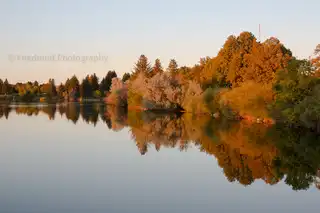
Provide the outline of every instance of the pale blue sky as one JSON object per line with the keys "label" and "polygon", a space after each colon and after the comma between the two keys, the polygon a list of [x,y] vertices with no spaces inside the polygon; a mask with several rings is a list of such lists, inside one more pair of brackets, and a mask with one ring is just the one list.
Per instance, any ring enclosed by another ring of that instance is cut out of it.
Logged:
{"label": "pale blue sky", "polygon": [[[0,8],[0,78],[7,78],[13,82],[17,81],[36,80],[45,81],[51,77],[55,78],[57,83],[74,74],[82,78],[85,74],[95,72],[100,78],[110,69],[114,69],[120,74],[131,71],[134,64],[140,54],[144,54],[153,62],[158,56],[166,67],[170,58],[175,58],[180,65],[192,65],[198,62],[200,57],[216,55],[226,39],[231,33],[236,35],[243,31],[252,31],[258,38],[258,24],[262,25],[262,40],[272,36],[277,37],[299,57],[307,57],[312,54],[314,48],[320,41],[319,14],[320,1],[316,0],[293,1],[285,0],[254,1],[254,0],[229,1],[199,0],[195,1],[181,0],[166,0],[158,1],[137,0],[73,1],[57,0],[53,1],[29,0],[1,0]],[[19,61],[11,62],[7,59],[9,54],[25,55],[45,55],[60,54],[71,55],[74,53],[80,56],[101,54],[109,57],[107,62],[88,62],[84,64],[79,62],[33,62]]]}

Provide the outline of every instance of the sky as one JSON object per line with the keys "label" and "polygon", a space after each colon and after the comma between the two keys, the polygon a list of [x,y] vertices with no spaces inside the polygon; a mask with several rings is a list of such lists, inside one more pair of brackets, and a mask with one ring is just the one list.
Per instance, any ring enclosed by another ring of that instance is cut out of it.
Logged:
{"label": "sky", "polygon": [[[141,54],[145,54],[152,63],[156,58],[160,58],[165,68],[171,58],[175,58],[180,66],[190,66],[198,63],[200,57],[215,56],[229,35],[238,35],[243,31],[251,31],[258,39],[259,35],[259,23],[261,27],[261,37],[262,41],[272,36],[276,37],[292,51],[294,55],[300,58],[307,58],[312,54],[316,45],[320,43],[319,12],[320,0],[289,1],[285,0],[271,0],[265,1],[243,0],[239,1],[233,0],[226,1],[206,0],[164,0],[158,1],[148,0],[107,0],[101,1],[93,0],[89,1],[55,0],[1,0],[0,5],[0,79],[8,78],[10,83],[32,81],[46,82],[50,78],[54,78],[58,84],[75,74],[80,78],[95,72],[100,79],[105,76],[108,70],[115,70],[120,77],[126,72],[131,72],[135,63]],[[50,59],[30,59],[31,55],[42,56],[54,56],[54,61]],[[89,56],[98,56],[107,60],[91,61]],[[87,61],[76,61],[76,57],[82,60],[86,55]]]}

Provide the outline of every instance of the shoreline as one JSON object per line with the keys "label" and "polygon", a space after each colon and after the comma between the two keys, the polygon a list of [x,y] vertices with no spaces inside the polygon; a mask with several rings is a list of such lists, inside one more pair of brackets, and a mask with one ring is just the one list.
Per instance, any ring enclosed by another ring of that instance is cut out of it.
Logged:
{"label": "shoreline", "polygon": [[[189,114],[192,116],[207,116],[212,117],[216,119],[225,118],[226,117],[219,112],[213,113],[192,113],[184,110],[178,109],[152,109],[144,108],[140,106],[118,106],[114,104],[108,103],[102,100],[96,99],[88,99],[80,101],[68,101],[46,102],[0,102],[0,105],[5,105],[13,107],[26,106],[26,107],[31,106],[45,106],[60,105],[77,104],[81,105],[86,104],[92,104],[96,103],[108,106],[113,106],[121,108],[125,108],[129,111],[133,111],[150,113],[159,114],[175,114],[180,115],[185,114]],[[270,126],[276,124],[275,120],[271,118],[260,118],[248,115],[242,116],[237,115],[233,118],[227,118],[229,120],[236,121],[245,121],[251,124],[261,124]]]}

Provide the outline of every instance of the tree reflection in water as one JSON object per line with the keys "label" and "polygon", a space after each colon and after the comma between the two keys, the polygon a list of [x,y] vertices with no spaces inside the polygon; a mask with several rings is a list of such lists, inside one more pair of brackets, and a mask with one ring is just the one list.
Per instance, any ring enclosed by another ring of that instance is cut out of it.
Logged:
{"label": "tree reflection in water", "polygon": [[110,130],[120,131],[125,127],[129,128],[132,137],[141,155],[145,155],[150,147],[154,146],[156,150],[160,151],[162,147],[169,148],[177,148],[181,151],[187,151],[190,146],[197,146],[200,151],[216,158],[226,177],[231,182],[236,181],[245,186],[252,184],[255,180],[261,180],[270,185],[276,184],[282,180],[294,190],[306,190],[313,184],[320,189],[320,136],[312,132],[301,129],[291,129],[277,124],[271,127],[258,124],[251,124],[244,122],[232,122],[224,120],[216,120],[206,116],[199,116],[195,117],[189,114],[178,115],[174,114],[158,114],[150,112],[127,111],[126,109],[100,104],[74,104],[38,106],[36,105],[12,106],[4,105],[0,106],[0,119],[10,119],[9,114],[13,112],[19,115],[24,114],[30,116],[36,116],[40,114],[46,114],[50,120],[54,120],[57,113],[76,124],[80,117],[88,124],[96,125],[99,121],[105,123]]}

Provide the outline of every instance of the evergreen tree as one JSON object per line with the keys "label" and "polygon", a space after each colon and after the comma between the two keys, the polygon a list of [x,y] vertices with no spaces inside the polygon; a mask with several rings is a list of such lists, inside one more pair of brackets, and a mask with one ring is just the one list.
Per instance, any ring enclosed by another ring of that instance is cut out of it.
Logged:
{"label": "evergreen tree", "polygon": [[134,74],[136,75],[140,73],[145,73],[143,74],[148,75],[152,70],[152,69],[149,62],[148,63],[148,59],[145,55],[141,55],[138,61],[135,65],[134,70]]}
{"label": "evergreen tree", "polygon": [[36,81],[34,81],[33,85],[38,87],[39,85],[40,84]]}
{"label": "evergreen tree", "polygon": [[57,93],[55,84],[55,80],[54,79],[50,79],[49,82],[49,87],[50,85],[49,89],[50,87],[49,94],[50,95],[53,97],[57,96]]}
{"label": "evergreen tree", "polygon": [[2,79],[0,79],[0,94],[2,94],[2,91],[3,83]]}
{"label": "evergreen tree", "polygon": [[69,89],[68,87],[69,95],[71,91],[72,93],[73,98],[78,98],[80,95],[80,87],[78,78],[75,75],[70,79],[69,84]]}
{"label": "evergreen tree", "polygon": [[177,73],[178,69],[178,65],[175,59],[171,59],[168,66],[168,70],[167,68],[168,72],[171,72],[169,73],[173,74]]}
{"label": "evergreen tree", "polygon": [[69,84],[69,89],[68,87],[69,91],[71,90],[75,90],[79,89],[79,80],[78,79],[75,75],[70,79]]}
{"label": "evergreen tree", "polygon": [[95,91],[99,89],[99,80],[95,73],[94,74],[90,76],[90,80],[91,88],[92,91]]}
{"label": "evergreen tree", "polygon": [[128,73],[124,73],[123,77],[122,78],[122,82],[125,82],[130,79],[131,75]]}
{"label": "evergreen tree", "polygon": [[[48,83],[42,85],[40,91],[41,89],[41,92],[46,94],[47,96],[52,97],[56,96],[57,94],[55,83],[54,79],[50,79],[49,78]],[[28,86],[25,86],[24,90],[29,91],[29,90]]]}
{"label": "evergreen tree", "polygon": [[104,88],[106,80],[105,77],[103,77],[99,85],[99,89],[101,93],[102,91],[102,94],[105,90],[105,88]]}
{"label": "evergreen tree", "polygon": [[153,65],[151,77],[157,74],[158,73],[163,73],[163,69],[160,59],[156,59],[155,62],[154,67]]}
{"label": "evergreen tree", "polygon": [[111,90],[110,89],[112,83],[112,79],[117,77],[117,75],[115,71],[114,70],[112,71],[108,71],[108,72],[105,78],[103,78],[100,84],[100,91],[103,93]]}
{"label": "evergreen tree", "polygon": [[65,89],[68,93],[70,86],[70,79],[68,78],[65,83],[64,85],[65,87]]}
{"label": "evergreen tree", "polygon": [[86,79],[87,78],[83,79],[81,84],[80,85],[79,94],[80,92],[80,97],[84,98],[85,97],[84,93],[85,94],[84,90],[86,82],[85,83]]}
{"label": "evergreen tree", "polygon": [[66,90],[64,85],[62,83],[58,86],[57,93],[59,97],[63,97],[63,95],[65,91]]}
{"label": "evergreen tree", "polygon": [[2,94],[6,94],[10,93],[10,85],[7,79],[5,79],[4,83],[3,83],[1,92]]}
{"label": "evergreen tree", "polygon": [[90,78],[88,75],[82,82],[80,88],[80,96],[84,98],[92,97],[93,92],[92,85],[92,80],[90,83]]}

